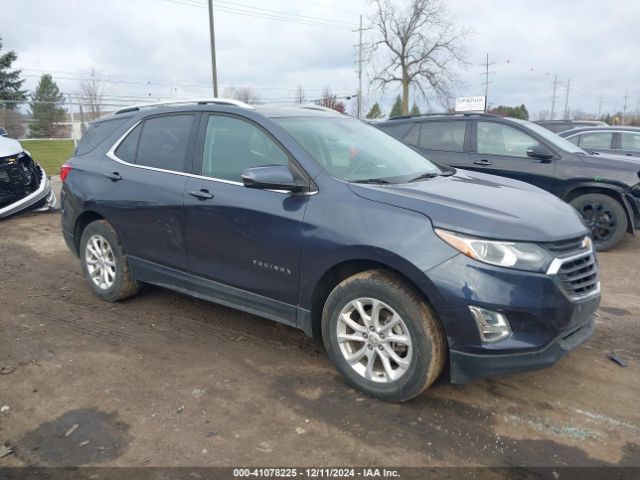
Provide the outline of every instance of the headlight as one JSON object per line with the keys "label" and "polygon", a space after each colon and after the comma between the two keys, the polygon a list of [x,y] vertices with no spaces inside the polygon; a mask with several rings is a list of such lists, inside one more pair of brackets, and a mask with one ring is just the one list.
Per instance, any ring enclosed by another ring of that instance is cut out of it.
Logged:
{"label": "headlight", "polygon": [[554,258],[551,253],[534,243],[500,241],[488,240],[464,235],[440,229],[435,229],[436,234],[447,243],[465,255],[482,262],[498,266],[530,271],[545,272]]}

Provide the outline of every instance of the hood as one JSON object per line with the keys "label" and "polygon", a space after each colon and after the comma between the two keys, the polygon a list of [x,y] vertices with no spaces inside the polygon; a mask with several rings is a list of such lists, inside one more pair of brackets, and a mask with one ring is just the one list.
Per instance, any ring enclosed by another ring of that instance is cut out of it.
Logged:
{"label": "hood", "polygon": [[23,151],[23,149],[21,145],[18,141],[4,137],[0,137],[0,158],[17,155]]}
{"label": "hood", "polygon": [[412,183],[392,185],[359,184],[351,183],[348,187],[357,195],[370,200],[418,212],[427,216],[435,227],[492,239],[541,242],[556,241],[588,234],[577,212],[570,206],[553,195],[526,183],[501,177],[458,169],[455,175],[447,177],[442,176]]}
{"label": "hood", "polygon": [[612,161],[619,162],[623,162],[623,164],[635,166],[637,168],[640,162],[640,156],[621,155],[617,154],[610,153],[596,152],[588,153],[588,157],[592,158]]}

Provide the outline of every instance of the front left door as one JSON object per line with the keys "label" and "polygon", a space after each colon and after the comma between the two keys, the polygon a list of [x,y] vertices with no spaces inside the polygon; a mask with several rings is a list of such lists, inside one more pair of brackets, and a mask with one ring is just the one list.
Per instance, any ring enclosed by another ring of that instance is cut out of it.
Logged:
{"label": "front left door", "polygon": [[555,157],[547,160],[529,157],[526,149],[541,143],[540,141],[521,129],[502,123],[481,120],[476,123],[475,135],[471,135],[475,140],[470,157],[469,169],[482,172],[511,178],[529,183],[551,192],[558,186],[555,177]]}
{"label": "front left door", "polygon": [[243,186],[241,176],[243,170],[251,167],[271,165],[289,165],[292,161],[287,153],[274,138],[258,125],[244,118],[221,114],[203,115],[199,132],[195,163],[198,176],[188,179],[185,192],[185,237],[187,245],[189,271],[194,275],[216,282],[212,288],[221,288],[217,284],[232,288],[219,290],[225,295],[237,296],[244,292],[256,295],[245,295],[244,301],[255,303],[258,309],[279,308],[278,304],[297,305],[297,300],[303,219],[308,196],[277,191],[251,189]]}
{"label": "front left door", "polygon": [[633,132],[617,132],[618,139],[618,143],[616,151],[617,154],[637,157],[640,156],[640,132],[637,133]]}

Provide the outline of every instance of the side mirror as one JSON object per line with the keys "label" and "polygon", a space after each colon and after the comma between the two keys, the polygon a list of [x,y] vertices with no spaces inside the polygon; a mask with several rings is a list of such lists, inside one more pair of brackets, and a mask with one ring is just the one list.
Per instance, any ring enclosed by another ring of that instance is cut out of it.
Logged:
{"label": "side mirror", "polygon": [[275,190],[283,190],[292,192],[296,192],[304,190],[306,186],[296,181],[287,166],[275,165],[269,166],[253,167],[244,170],[241,176],[245,187],[249,188]]}
{"label": "side mirror", "polygon": [[554,155],[549,149],[542,145],[538,144],[528,148],[526,151],[527,156],[538,159],[543,160],[547,160],[552,159]]}

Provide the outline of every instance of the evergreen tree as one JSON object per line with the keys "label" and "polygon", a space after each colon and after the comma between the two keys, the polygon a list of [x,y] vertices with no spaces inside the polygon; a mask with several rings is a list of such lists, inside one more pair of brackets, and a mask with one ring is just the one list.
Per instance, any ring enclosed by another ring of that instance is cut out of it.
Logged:
{"label": "evergreen tree", "polygon": [[410,111],[410,115],[420,115],[421,113],[419,108],[415,102],[414,102]]}
{"label": "evergreen tree", "polygon": [[367,112],[366,118],[371,119],[383,118],[383,113],[381,109],[379,104],[376,101],[376,104],[375,102],[368,113]]}
{"label": "evergreen tree", "polygon": [[64,99],[58,87],[50,74],[43,74],[34,92],[31,96],[31,101],[30,105],[32,117],[32,122],[30,128],[30,137],[35,138],[52,138],[60,135],[65,128],[58,124],[65,121],[65,111],[61,106]]}
{"label": "evergreen tree", "polygon": [[390,118],[402,115],[402,100],[400,95],[397,95],[395,102],[392,107],[391,111],[389,115]]}
{"label": "evergreen tree", "polygon": [[[0,108],[4,107],[12,110],[16,108],[18,102],[26,99],[26,92],[21,89],[24,79],[20,79],[21,70],[10,70],[12,64],[17,58],[15,51],[9,51],[0,55]],[[0,36],[0,53],[2,48],[2,39]]]}

